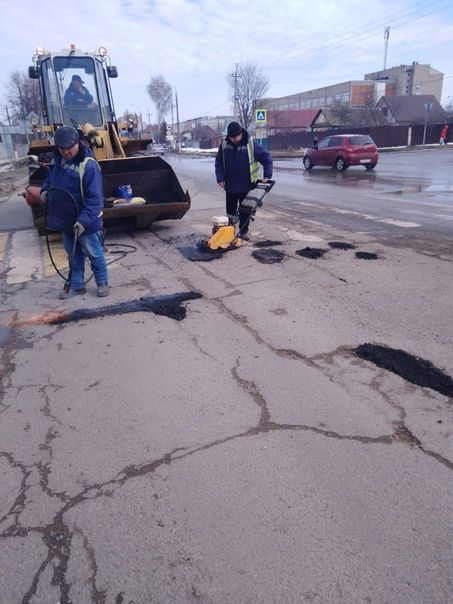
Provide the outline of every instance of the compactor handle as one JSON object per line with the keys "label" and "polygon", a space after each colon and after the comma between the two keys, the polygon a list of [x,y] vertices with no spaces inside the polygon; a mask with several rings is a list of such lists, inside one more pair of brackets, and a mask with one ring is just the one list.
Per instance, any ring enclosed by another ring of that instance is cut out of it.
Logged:
{"label": "compactor handle", "polygon": [[275,184],[275,180],[268,180],[267,182],[263,182],[260,178],[259,180],[257,180],[255,184],[255,188],[262,190],[263,190],[267,193],[272,189]]}

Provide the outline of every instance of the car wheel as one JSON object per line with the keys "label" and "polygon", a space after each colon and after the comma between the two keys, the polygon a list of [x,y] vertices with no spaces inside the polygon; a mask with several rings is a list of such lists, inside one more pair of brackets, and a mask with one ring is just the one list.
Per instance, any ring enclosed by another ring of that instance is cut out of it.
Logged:
{"label": "car wheel", "polygon": [[371,170],[375,168],[376,164],[366,164],[365,167],[367,171]]}
{"label": "car wheel", "polygon": [[305,157],[304,156],[303,162],[304,168],[307,170],[311,170],[312,166],[313,168],[313,163],[309,156]]}
{"label": "car wheel", "polygon": [[338,157],[335,163],[335,167],[338,172],[342,172],[346,170],[347,169],[347,165],[343,157]]}

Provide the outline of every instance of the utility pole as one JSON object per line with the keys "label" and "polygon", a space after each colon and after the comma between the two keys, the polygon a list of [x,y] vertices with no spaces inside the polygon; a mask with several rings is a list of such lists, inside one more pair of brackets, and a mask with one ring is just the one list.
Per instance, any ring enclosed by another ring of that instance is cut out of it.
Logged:
{"label": "utility pole", "polygon": [[176,109],[177,129],[177,150],[179,154],[181,151],[180,129],[179,114],[178,99],[176,87],[175,88],[175,99]]}
{"label": "utility pole", "polygon": [[425,119],[423,135],[423,146],[425,146],[426,134],[428,118],[429,113],[432,108],[433,104],[434,103],[426,103],[424,104],[425,110]]}
{"label": "utility pole", "polygon": [[239,117],[238,112],[239,114],[238,107],[238,78],[242,77],[238,74],[239,63],[235,63],[235,72],[231,74],[229,74],[229,77],[234,79],[234,118]]}
{"label": "utility pole", "polygon": [[384,60],[384,64],[383,68],[384,70],[386,69],[387,53],[388,47],[388,43],[390,32],[390,27],[385,27],[384,32],[385,47]]}
{"label": "utility pole", "polygon": [[5,105],[6,113],[9,127],[10,125],[11,127],[11,121],[9,113],[8,107],[9,106]]}

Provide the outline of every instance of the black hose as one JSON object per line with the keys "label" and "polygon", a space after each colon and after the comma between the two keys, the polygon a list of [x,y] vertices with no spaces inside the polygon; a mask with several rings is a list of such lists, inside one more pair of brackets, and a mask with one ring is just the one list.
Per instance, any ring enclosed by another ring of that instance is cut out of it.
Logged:
{"label": "black hose", "polygon": [[[52,255],[49,240],[49,232],[47,228],[48,208],[47,202],[44,207],[45,209],[45,223],[46,231],[45,235],[47,248],[50,260],[57,274],[69,285],[71,273],[71,267],[72,257],[69,261],[69,273],[67,278],[60,271],[56,265]],[[121,260],[129,254],[136,252],[138,248],[133,245],[121,243],[111,243],[105,244],[103,243],[104,250],[107,247],[122,247],[128,249],[118,250],[112,250],[110,254],[122,254],[118,257],[105,264],[108,266],[120,260]],[[77,201],[71,193],[62,187],[52,187],[48,190],[48,194],[54,191],[59,191],[64,193],[70,197],[76,208],[78,215],[81,210]],[[86,284],[94,277],[93,272],[88,279],[83,282]],[[74,244],[73,255],[75,248]]]}

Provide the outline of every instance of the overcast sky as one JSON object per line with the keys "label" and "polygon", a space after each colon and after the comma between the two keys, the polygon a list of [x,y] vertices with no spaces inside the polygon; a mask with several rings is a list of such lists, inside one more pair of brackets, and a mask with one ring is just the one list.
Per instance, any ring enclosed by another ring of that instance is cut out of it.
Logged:
{"label": "overcast sky", "polygon": [[83,51],[93,51],[102,46],[107,48],[113,64],[118,67],[119,78],[112,81],[116,111],[119,116],[126,108],[137,112],[141,109],[145,122],[149,111],[153,122],[156,117],[154,107],[146,92],[146,86],[152,76],[161,74],[178,89],[180,120],[198,116],[230,114],[231,109],[225,75],[234,70],[235,63],[255,62],[260,65],[271,82],[267,96],[282,96],[353,79],[363,79],[363,74],[383,68],[384,55],[384,26],[391,26],[386,67],[414,62],[429,63],[444,74],[442,102],[453,96],[453,0],[375,0],[368,2],[361,0],[183,0],[79,0],[67,2],[18,0],[0,0],[0,46],[1,52],[0,81],[5,82],[13,69],[26,70],[36,47],[41,46],[50,51],[58,51],[74,43]]}

